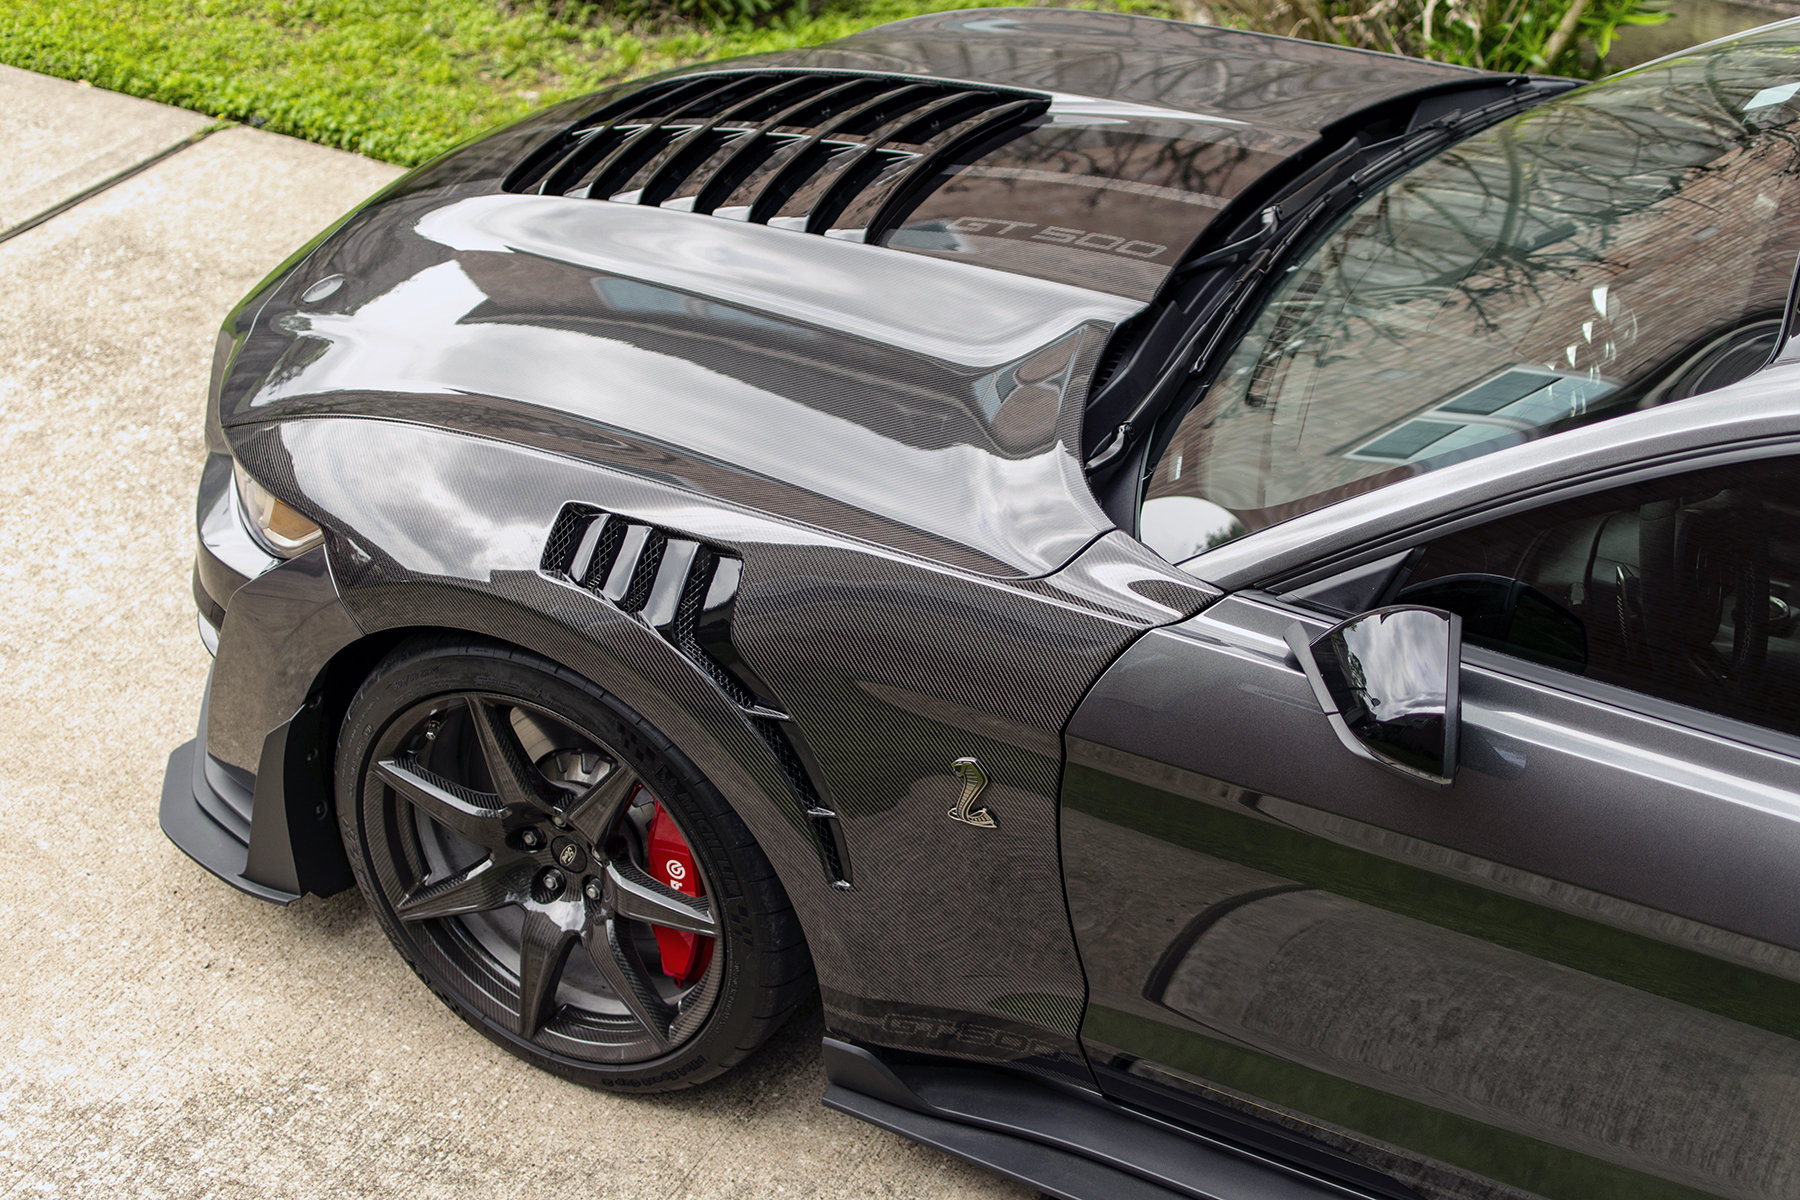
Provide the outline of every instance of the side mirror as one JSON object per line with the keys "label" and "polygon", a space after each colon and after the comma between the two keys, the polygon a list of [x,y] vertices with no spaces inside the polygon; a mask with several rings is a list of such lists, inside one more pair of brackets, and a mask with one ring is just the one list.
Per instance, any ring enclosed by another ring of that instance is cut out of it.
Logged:
{"label": "side mirror", "polygon": [[1302,667],[1331,726],[1345,746],[1355,754],[1414,781],[1436,787],[1449,787],[1455,774],[1460,713],[1459,681],[1463,618],[1440,610],[1415,606],[1394,606],[1374,610],[1340,623],[1313,641],[1298,622],[1289,627],[1285,639]]}

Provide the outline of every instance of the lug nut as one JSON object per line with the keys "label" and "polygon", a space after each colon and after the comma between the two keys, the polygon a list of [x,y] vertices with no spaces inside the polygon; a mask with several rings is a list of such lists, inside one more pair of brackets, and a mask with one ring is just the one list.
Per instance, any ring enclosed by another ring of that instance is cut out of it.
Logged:
{"label": "lug nut", "polygon": [[539,887],[548,898],[555,898],[563,890],[564,880],[560,872],[553,870],[546,870],[539,878]]}
{"label": "lug nut", "polygon": [[585,882],[584,892],[588,899],[597,902],[603,900],[604,890],[601,881],[591,877]]}
{"label": "lug nut", "polygon": [[566,821],[561,815],[553,815],[552,820],[554,825],[559,828],[569,828]]}
{"label": "lug nut", "polygon": [[521,834],[521,842],[526,848],[535,850],[543,846],[543,837],[536,829],[526,829]]}

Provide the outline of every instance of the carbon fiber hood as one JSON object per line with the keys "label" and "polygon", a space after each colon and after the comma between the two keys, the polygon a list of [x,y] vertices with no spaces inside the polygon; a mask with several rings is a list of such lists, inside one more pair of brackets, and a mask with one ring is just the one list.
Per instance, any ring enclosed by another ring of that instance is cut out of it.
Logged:
{"label": "carbon fiber hood", "polygon": [[426,193],[390,196],[363,210],[274,288],[222,375],[218,404],[228,439],[266,421],[329,414],[399,420],[480,434],[581,458],[986,574],[1035,575],[1056,568],[1108,527],[1080,476],[1076,445],[1087,380],[1108,332],[1138,305],[1103,293],[749,224],[659,209],[552,197]]}
{"label": "carbon fiber hood", "polygon": [[1274,134],[1313,135],[1354,112],[1413,92],[1481,77],[1474,69],[1313,42],[1119,13],[1027,8],[957,10],[890,23],[819,47],[741,59],[712,67],[780,66],[917,74],[1116,101],[1194,116],[1235,118]]}
{"label": "carbon fiber hood", "polygon": [[948,80],[1043,96],[1049,111],[945,164],[907,200],[897,226],[866,230],[852,219],[831,234],[1148,300],[1206,230],[1261,179],[1314,148],[1332,125],[1398,99],[1482,80],[1484,73],[1448,65],[1291,39],[1121,14],[1007,7],[958,11],[896,22],[815,48],[714,63],[633,85],[648,88],[676,78],[743,72],[842,72]]}
{"label": "carbon fiber hood", "polygon": [[[889,25],[826,47],[675,72],[560,105],[462,147],[404,178],[314,243],[232,314],[214,373],[218,430],[295,415],[360,415],[464,429],[656,476],[711,495],[994,576],[1052,572],[1112,525],[1090,496],[1079,467],[1081,418],[1095,364],[1111,331],[1141,308],[1197,236],[1255,181],[1315,143],[1323,127],[1372,103],[1470,78],[1471,73],[1412,60],[1111,14],[1011,9],[947,14]],[[789,212],[766,193],[813,150],[821,166],[886,155],[889,223],[839,229]],[[1020,109],[1020,120],[957,144],[958,125],[942,121],[931,136],[848,119],[891,98],[958,92],[909,82],[922,74],[1005,81],[999,112]],[[702,134],[722,138],[716,160],[752,147],[760,158],[738,189],[766,189],[736,210],[695,207],[718,176],[667,169]],[[518,186],[520,164],[564,145],[580,150],[610,136],[609,150]]]}

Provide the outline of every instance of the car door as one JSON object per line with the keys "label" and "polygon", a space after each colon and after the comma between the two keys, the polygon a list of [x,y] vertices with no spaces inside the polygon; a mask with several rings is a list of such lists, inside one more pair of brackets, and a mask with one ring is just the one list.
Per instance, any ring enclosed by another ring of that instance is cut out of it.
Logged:
{"label": "car door", "polygon": [[[1800,641],[1788,589],[1800,586],[1800,459],[1779,456],[1738,463],[1688,462],[1637,482],[1548,496],[1530,508],[1372,548],[1359,564],[1302,588],[1236,592],[1188,621],[1142,638],[1096,685],[1068,726],[1062,841],[1069,905],[1090,989],[1081,1040],[1108,1095],[1387,1194],[1432,1197],[1790,1197],[1800,1194]],[[1450,787],[1435,791],[1346,751],[1283,639],[1296,622],[1314,639],[1341,617],[1399,602],[1461,611],[1461,765]]]}

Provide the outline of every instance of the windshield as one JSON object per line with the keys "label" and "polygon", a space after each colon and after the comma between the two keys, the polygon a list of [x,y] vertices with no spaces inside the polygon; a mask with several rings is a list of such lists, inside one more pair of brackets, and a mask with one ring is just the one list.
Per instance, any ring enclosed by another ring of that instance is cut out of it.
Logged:
{"label": "windshield", "polygon": [[1449,149],[1363,201],[1293,266],[1209,390],[1194,398],[1150,474],[1142,518],[1143,540],[1172,559],[1401,478],[1583,423],[1720,387],[1761,367],[1773,350],[1800,243],[1800,24],[1790,24],[1605,81],[1546,104]]}

